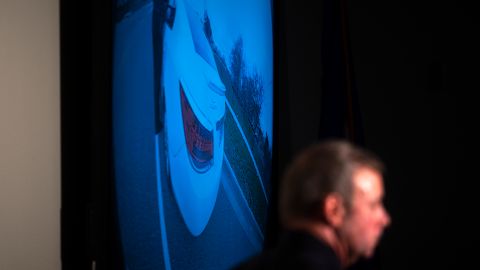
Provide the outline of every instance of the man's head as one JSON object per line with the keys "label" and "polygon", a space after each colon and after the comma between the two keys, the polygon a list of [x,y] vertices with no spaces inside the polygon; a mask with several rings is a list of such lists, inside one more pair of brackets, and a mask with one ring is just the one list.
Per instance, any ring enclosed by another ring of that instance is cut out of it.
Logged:
{"label": "man's head", "polygon": [[390,223],[390,218],[384,208],[382,201],[384,192],[382,175],[384,166],[380,160],[371,153],[344,141],[327,141],[309,147],[296,158],[285,174],[280,191],[280,214],[284,225],[289,228],[291,224],[305,223],[310,224],[319,224],[330,229],[334,232],[336,240],[348,254],[349,260],[354,260],[361,256],[367,257],[371,256],[385,227]]}

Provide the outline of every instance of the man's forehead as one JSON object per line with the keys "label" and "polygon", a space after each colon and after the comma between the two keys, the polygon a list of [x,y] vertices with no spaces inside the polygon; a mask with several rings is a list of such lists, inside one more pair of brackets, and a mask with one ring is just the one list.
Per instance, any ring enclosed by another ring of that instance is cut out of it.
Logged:
{"label": "man's forehead", "polygon": [[372,195],[376,195],[383,198],[383,181],[381,173],[371,168],[367,167],[360,167],[355,170],[353,177],[353,183],[356,191],[365,194]]}

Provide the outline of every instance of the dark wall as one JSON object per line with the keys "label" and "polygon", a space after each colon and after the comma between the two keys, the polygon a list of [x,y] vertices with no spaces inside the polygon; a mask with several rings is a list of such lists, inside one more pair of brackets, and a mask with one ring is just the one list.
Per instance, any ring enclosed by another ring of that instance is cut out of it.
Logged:
{"label": "dark wall", "polygon": [[[474,243],[472,239],[478,230],[473,221],[475,201],[473,169],[468,164],[466,156],[476,139],[470,138],[471,130],[478,121],[474,121],[474,92],[479,90],[477,78],[480,73],[477,35],[480,28],[473,7],[460,2],[432,1],[398,1],[348,0],[347,5],[347,14],[354,81],[357,89],[366,145],[384,159],[387,165],[386,184],[386,205],[392,216],[393,224],[387,231],[375,258],[374,269],[459,269],[473,261]],[[286,163],[302,148],[315,140],[318,132],[319,111],[315,104],[320,104],[320,86],[322,67],[317,66],[320,56],[316,48],[320,48],[321,11],[308,1],[284,1],[285,13],[281,20],[285,25],[282,32],[285,38],[284,51],[288,89],[280,94],[288,95],[289,114],[280,120],[290,123],[289,152],[283,159]]]}
{"label": "dark wall", "polygon": [[393,223],[386,235],[380,253],[383,269],[458,269],[472,259],[466,255],[474,248],[469,240],[476,230],[472,223],[473,199],[467,195],[467,190],[472,190],[474,184],[468,176],[468,168],[465,162],[470,143],[467,137],[473,126],[472,108],[469,104],[474,91],[478,91],[478,43],[476,39],[479,23],[474,21],[473,8],[458,2],[425,1],[349,1],[349,12],[351,44],[355,73],[364,120],[366,144],[386,160],[388,171],[386,177],[386,204],[393,218]]}

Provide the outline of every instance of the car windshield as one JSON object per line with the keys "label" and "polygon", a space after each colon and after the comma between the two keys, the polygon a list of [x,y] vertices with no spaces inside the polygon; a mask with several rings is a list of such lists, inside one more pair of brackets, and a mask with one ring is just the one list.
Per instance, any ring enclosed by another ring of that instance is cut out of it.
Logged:
{"label": "car windshield", "polygon": [[213,160],[213,132],[204,127],[195,114],[185,94],[182,84],[180,83],[181,106],[182,110],[182,115],[185,138],[190,159],[193,165],[194,169],[200,172],[203,172],[207,170],[212,166]]}

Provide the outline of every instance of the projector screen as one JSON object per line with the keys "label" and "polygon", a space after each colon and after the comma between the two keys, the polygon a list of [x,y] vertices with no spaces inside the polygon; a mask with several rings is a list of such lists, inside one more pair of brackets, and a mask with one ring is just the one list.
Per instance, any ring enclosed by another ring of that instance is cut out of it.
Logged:
{"label": "projector screen", "polygon": [[115,4],[113,75],[113,125],[114,167],[118,221],[125,269],[227,269],[262,250],[271,186],[273,99],[273,76],[272,5],[271,0],[163,0],[159,1],[117,0]]}

